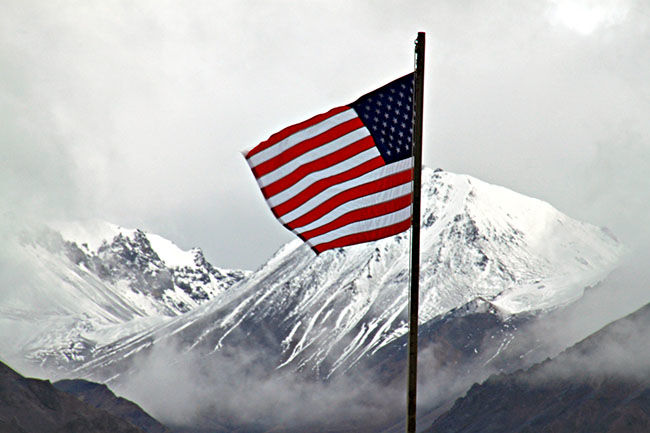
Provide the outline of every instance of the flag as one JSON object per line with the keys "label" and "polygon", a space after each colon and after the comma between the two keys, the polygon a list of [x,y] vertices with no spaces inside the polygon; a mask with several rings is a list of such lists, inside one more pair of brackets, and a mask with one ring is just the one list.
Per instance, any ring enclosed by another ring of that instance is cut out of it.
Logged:
{"label": "flag", "polygon": [[249,151],[244,155],[272,212],[281,223],[307,243],[317,254],[329,249],[381,239],[407,230],[411,224],[412,159],[413,72],[387,84],[361,97],[350,104],[337,107],[303,122],[285,128]]}

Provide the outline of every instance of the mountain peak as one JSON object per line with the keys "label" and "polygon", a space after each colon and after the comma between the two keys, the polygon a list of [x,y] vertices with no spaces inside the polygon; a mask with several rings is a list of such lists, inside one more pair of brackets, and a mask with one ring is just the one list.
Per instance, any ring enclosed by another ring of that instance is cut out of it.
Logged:
{"label": "mountain peak", "polygon": [[121,235],[127,237],[131,236],[137,231],[133,229],[127,229],[115,224],[105,221],[97,219],[88,219],[76,221],[57,221],[49,223],[50,227],[61,234],[64,239],[70,241],[77,243],[78,246],[87,248],[92,251],[97,251],[104,242],[110,243],[114,237]]}
{"label": "mountain peak", "polygon": [[20,233],[14,256],[20,268],[29,269],[20,283],[19,289],[11,290],[0,299],[0,310],[13,328],[22,329],[27,325],[32,331],[24,335],[11,337],[11,347],[5,347],[5,353],[20,353],[39,362],[52,363],[56,365],[75,364],[87,360],[97,346],[137,331],[186,312],[213,299],[249,275],[248,271],[223,269],[215,267],[207,261],[199,248],[185,251],[163,237],[137,229],[128,229],[104,221],[93,220],[78,223],[72,222],[51,224],[61,232],[49,227],[28,227]]}
{"label": "mountain peak", "polygon": [[[546,203],[469,176],[425,169],[423,175],[421,250],[420,323],[425,323],[452,312],[463,314],[487,308],[502,317],[550,310],[577,300],[586,288],[602,280],[616,265],[623,251],[623,246],[601,229],[572,219]],[[163,330],[150,330],[155,339],[181,332],[196,350],[218,350],[222,347],[251,344],[251,329],[273,329],[254,341],[256,345],[267,344],[268,354],[277,353],[277,367],[314,371],[323,376],[346,370],[406,334],[409,276],[409,233],[405,232],[378,241],[325,251],[317,256],[298,239],[283,247],[266,263],[217,302],[182,317]],[[129,353],[135,349],[130,346],[124,352]]]}

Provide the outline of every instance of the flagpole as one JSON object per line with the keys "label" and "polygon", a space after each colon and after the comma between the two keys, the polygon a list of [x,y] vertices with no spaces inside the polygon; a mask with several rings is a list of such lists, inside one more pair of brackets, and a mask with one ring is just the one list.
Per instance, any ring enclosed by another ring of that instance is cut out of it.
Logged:
{"label": "flagpole", "polygon": [[412,217],[410,263],[411,272],[410,280],[409,315],[407,385],[407,433],[416,433],[417,361],[419,292],[420,240],[420,212],[421,190],[422,144],[422,122],[425,48],[425,32],[418,32],[415,49],[416,64],[414,84],[413,151],[413,170]]}

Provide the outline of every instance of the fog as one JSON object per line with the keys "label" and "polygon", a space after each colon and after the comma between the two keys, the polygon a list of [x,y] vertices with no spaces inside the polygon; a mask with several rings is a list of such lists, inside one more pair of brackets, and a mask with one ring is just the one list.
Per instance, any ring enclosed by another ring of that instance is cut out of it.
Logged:
{"label": "fog", "polygon": [[299,375],[288,372],[269,371],[259,366],[263,353],[252,353],[239,350],[227,356],[217,353],[204,357],[191,353],[186,353],[172,346],[158,347],[135,367],[137,373],[130,377],[126,386],[116,386],[121,393],[140,402],[153,414],[171,425],[213,427],[229,423],[240,428],[244,426],[270,429],[279,426],[295,429],[316,422],[321,424],[329,422],[358,423],[382,415],[381,409],[391,409],[403,406],[402,393],[390,387],[384,387],[363,377],[349,377],[329,383],[306,381]]}
{"label": "fog", "polygon": [[575,381],[588,377],[605,378],[623,381],[632,381],[648,385],[650,374],[650,338],[647,331],[649,322],[647,312],[644,318],[633,316],[628,320],[618,322],[604,329],[593,338],[597,338],[596,343],[589,340],[582,342],[580,351],[570,349],[564,353],[554,362],[532,375],[532,379],[536,381],[561,380],[568,382]]}
{"label": "fog", "polygon": [[[328,381],[312,380],[305,374],[291,370],[268,368],[265,352],[239,348],[199,355],[197,351],[187,351],[167,340],[155,345],[151,352],[138,358],[130,373],[117,379],[111,385],[117,393],[137,402],[158,419],[172,426],[189,427],[228,431],[228,427],[252,432],[279,429],[283,431],[321,431],[328,428],[334,431],[378,431],[394,424],[401,427],[405,410],[405,376],[397,375],[388,383],[380,378],[376,370],[354,369],[344,375],[335,375]],[[470,364],[464,366],[468,370],[463,373],[453,367],[441,368],[435,354],[435,348],[431,346],[419,352],[418,403],[423,413],[452,401],[451,397],[459,396],[473,382],[486,378],[493,370]],[[405,369],[405,359],[398,368]]]}

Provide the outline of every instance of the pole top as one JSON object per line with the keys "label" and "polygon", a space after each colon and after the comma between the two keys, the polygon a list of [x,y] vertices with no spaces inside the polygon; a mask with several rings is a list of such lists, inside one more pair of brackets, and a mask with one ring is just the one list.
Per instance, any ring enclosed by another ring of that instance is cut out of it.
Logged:
{"label": "pole top", "polygon": [[418,58],[424,59],[425,41],[425,32],[418,32],[418,36],[415,42],[415,56],[414,61],[416,70],[421,69],[423,70],[424,65],[419,65]]}

